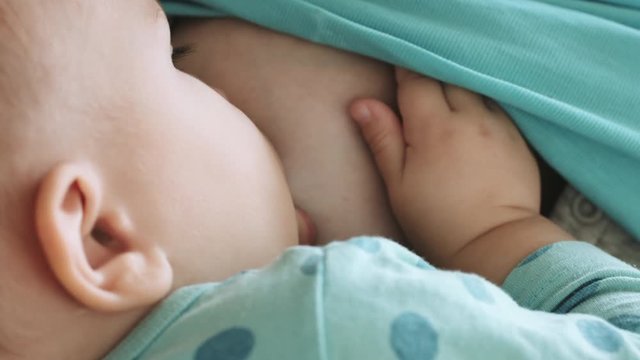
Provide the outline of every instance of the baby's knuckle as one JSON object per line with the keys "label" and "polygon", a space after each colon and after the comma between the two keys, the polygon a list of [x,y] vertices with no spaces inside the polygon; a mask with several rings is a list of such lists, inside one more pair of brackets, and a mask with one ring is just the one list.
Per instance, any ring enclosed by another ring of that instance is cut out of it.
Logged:
{"label": "baby's knuckle", "polygon": [[386,150],[387,142],[390,136],[389,131],[377,131],[370,134],[368,140],[369,144],[374,155],[378,155]]}

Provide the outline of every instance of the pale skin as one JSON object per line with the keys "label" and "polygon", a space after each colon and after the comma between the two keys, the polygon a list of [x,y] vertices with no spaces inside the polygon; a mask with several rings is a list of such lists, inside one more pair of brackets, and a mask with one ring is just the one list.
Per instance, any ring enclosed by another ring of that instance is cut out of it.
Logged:
{"label": "pale skin", "polygon": [[[247,113],[273,144],[282,160],[295,202],[310,213],[318,228],[318,243],[364,234],[379,234],[403,242],[404,238],[392,217],[391,207],[385,197],[385,187],[367,147],[350,118],[349,105],[356,98],[375,98],[374,109],[382,109],[384,104],[395,106],[395,84],[392,67],[371,59],[304,41],[235,19],[187,20],[179,21],[172,34],[174,46],[191,48],[187,55],[177,61],[177,66],[214,87],[222,90],[231,101]],[[459,185],[461,190],[454,194],[440,192],[440,185],[423,189],[432,191],[427,195],[442,198],[427,209],[427,203],[412,213],[420,215],[426,210],[434,216],[430,225],[453,230],[436,234],[444,240],[431,246],[424,242],[412,242],[408,244],[429,260],[440,265],[475,271],[500,284],[510,268],[530,250],[542,245],[542,240],[535,240],[506,259],[502,259],[474,244],[458,254],[478,252],[484,254],[468,266],[461,255],[458,264],[445,261],[461,246],[451,237],[466,239],[481,230],[490,231],[491,221],[482,216],[491,204],[496,193],[482,190],[483,181],[476,186]],[[492,114],[509,123],[510,135],[519,141],[519,156],[501,156],[488,163],[461,164],[457,168],[450,164],[449,158],[433,156],[440,162],[428,164],[440,168],[445,177],[437,181],[445,183],[447,174],[464,171],[472,178],[485,173],[485,181],[494,183],[496,191],[503,183],[511,181],[516,197],[526,197],[528,207],[520,210],[516,201],[512,206],[513,210],[498,216],[504,219],[527,215],[524,211],[540,212],[540,184],[537,166],[522,139],[506,115],[494,104]],[[494,137],[489,128],[483,130],[485,144],[467,143],[468,137],[459,136],[452,142],[442,142],[463,159],[467,151],[473,155],[476,147],[483,149],[482,158],[501,154],[492,141]],[[437,210],[439,202],[458,201],[467,205],[468,194],[484,193],[488,200],[480,198],[471,210],[478,209],[478,215],[461,208],[452,210],[471,218],[463,226],[442,222],[450,212]],[[412,103],[420,103],[419,97],[425,97],[430,105],[438,105],[445,101],[435,92],[424,89],[415,94]],[[449,85],[455,99],[470,92]],[[549,226],[558,231],[557,238],[571,238],[544,220],[544,227]],[[468,117],[487,114],[469,106],[473,111],[464,115]],[[477,95],[461,98],[477,106]],[[510,167],[500,166],[503,158],[510,159]],[[517,169],[518,177],[511,178],[512,167]],[[419,187],[419,182],[405,188]],[[407,233],[410,239],[418,236]],[[510,206],[508,200],[501,205]]]}
{"label": "pale skin", "polygon": [[537,164],[527,145],[510,119],[499,107],[473,92],[404,70],[396,69],[398,104],[402,120],[385,103],[375,99],[361,99],[351,105],[350,112],[359,125],[375,159],[377,167],[384,180],[392,208],[411,244],[417,252],[439,267],[476,273],[499,285],[519,262],[537,248],[572,237],[540,214],[540,184]]}
{"label": "pale skin", "polygon": [[[305,225],[299,222],[280,161],[264,136],[249,119],[215,91],[177,69],[171,63],[168,24],[155,1],[114,0],[107,2],[37,3],[16,0],[0,3],[2,48],[0,64],[11,71],[2,73],[0,88],[5,117],[0,118],[2,153],[12,155],[0,161],[0,185],[4,196],[0,218],[0,359],[96,359],[107,353],[155,304],[176,288],[195,283],[221,280],[240,270],[269,263],[286,248],[298,244]],[[403,128],[386,104],[367,95],[350,105],[374,154],[394,211],[412,245],[439,264],[478,271],[498,282],[505,271],[529,252],[564,235],[536,214],[535,183],[497,185],[496,201],[472,201],[478,213],[508,207],[469,225],[468,230],[440,240],[447,226],[462,226],[473,209],[458,209],[448,196],[434,198],[421,184],[430,183],[444,193],[458,193],[462,184],[435,178],[427,168],[438,164],[424,159],[435,150],[445,156],[456,148],[428,139],[468,119],[469,126],[454,127],[456,138],[467,145],[462,150],[484,155],[471,145],[486,146],[482,133],[469,131],[489,122],[488,135],[497,140],[494,150],[515,156],[513,160],[496,162],[505,172],[536,171],[529,152],[503,113],[480,108],[476,95],[469,93],[460,102],[472,110],[462,117],[443,107],[438,111],[410,99],[426,95],[444,101],[444,93],[436,91],[435,81],[405,73],[399,77],[399,102],[404,122]],[[424,229],[415,212],[424,210],[427,224],[432,201],[450,212],[442,228]],[[499,261],[479,264],[477,257],[498,247],[505,256]],[[495,178],[488,174],[466,179],[482,189]],[[408,124],[428,123],[432,131],[414,135]],[[424,150],[409,154],[403,139]],[[466,156],[461,156],[459,167],[474,166]],[[363,105],[370,111],[369,122],[361,117]],[[520,190],[514,198],[508,185]],[[521,165],[516,157],[534,167]]]}
{"label": "pale skin", "polygon": [[374,97],[393,105],[395,100],[393,70],[390,66],[364,57],[315,44],[278,33],[235,19],[190,20],[176,26],[172,35],[174,47],[190,46],[192,50],[176,62],[176,66],[224,93],[230,101],[244,111],[272,143],[282,161],[295,203],[310,214],[318,229],[317,243],[321,244],[362,234],[381,235],[400,241],[402,234],[393,217],[385,195],[382,181],[355,124],[351,121],[347,109],[350,102],[360,97]]}
{"label": "pale skin", "polygon": [[172,66],[169,26],[160,6],[153,0],[125,0],[66,2],[33,2],[18,0],[0,2],[1,69],[1,83],[3,116],[1,126],[3,157],[0,170],[3,200],[1,220],[0,285],[0,359],[63,359],[98,358],[112,348],[156,303],[173,290],[188,284],[221,280],[245,269],[263,266],[274,260],[283,250],[298,243],[296,212],[279,160],[271,146],[252,122],[220,94]]}

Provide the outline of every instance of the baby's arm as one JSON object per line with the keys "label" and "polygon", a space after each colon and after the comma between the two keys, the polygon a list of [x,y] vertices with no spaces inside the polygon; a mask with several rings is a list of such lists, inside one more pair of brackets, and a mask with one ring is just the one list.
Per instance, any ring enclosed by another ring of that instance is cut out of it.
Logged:
{"label": "baby's arm", "polygon": [[507,115],[496,105],[491,104],[472,92],[403,70],[397,70],[399,108],[402,115],[402,123],[386,104],[369,98],[357,101],[351,106],[351,112],[361,127],[365,138],[371,149],[386,185],[392,207],[411,245],[422,255],[437,266],[477,273],[496,283],[502,283],[506,277],[521,260],[539,247],[572,237],[540,214],[540,181],[537,165],[527,145]]}
{"label": "baby's arm", "polygon": [[[577,241],[560,241],[572,238],[539,214],[539,176],[536,164],[526,144],[506,114],[477,94],[402,70],[397,70],[398,100],[402,121],[383,103],[370,99],[355,101],[350,110],[361,127],[386,184],[392,207],[411,244],[437,266],[479,274],[502,287],[520,307],[498,301],[482,283],[463,275],[465,286],[475,301],[457,306],[456,301],[465,297],[455,293],[455,282],[437,281],[426,286],[421,281],[413,282],[416,293],[411,296],[425,302],[422,312],[438,309],[432,316],[443,328],[440,334],[457,334],[452,348],[459,349],[461,343],[472,344],[466,356],[451,356],[457,358],[482,358],[481,349],[491,349],[492,356],[502,353],[505,358],[596,358],[602,355],[612,359],[638,358],[640,349],[640,272],[588,243]],[[394,295],[406,299],[398,290],[402,281],[393,279]],[[423,279],[446,275],[433,271]],[[495,306],[490,312],[485,309],[488,302]],[[412,276],[400,276],[411,284]]]}

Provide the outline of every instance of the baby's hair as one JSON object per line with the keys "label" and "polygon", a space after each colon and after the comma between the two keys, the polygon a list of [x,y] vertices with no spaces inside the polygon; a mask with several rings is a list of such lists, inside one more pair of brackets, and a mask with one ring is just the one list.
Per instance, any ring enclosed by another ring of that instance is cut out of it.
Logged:
{"label": "baby's hair", "polygon": [[[28,98],[31,102],[35,101],[37,77],[43,68],[37,66],[38,60],[33,51],[34,44],[29,41],[33,36],[28,25],[30,19],[25,17],[25,7],[32,6],[27,4],[31,1],[0,1],[0,104],[3,109],[1,117],[8,116],[18,109],[20,103]],[[1,123],[6,123],[6,119],[2,119]]]}
{"label": "baby's hair", "polygon": [[[33,33],[29,27],[29,18],[25,16],[27,8],[35,6],[35,2],[27,1],[11,1],[2,0],[0,4],[0,155],[0,220],[0,227],[4,228],[13,216],[12,209],[16,200],[15,189],[11,186],[20,162],[19,148],[22,141],[22,135],[19,131],[28,120],[31,107],[38,101],[37,78],[41,68],[35,58],[33,50],[28,45]],[[5,231],[0,231],[0,238],[4,235]]]}
{"label": "baby's hair", "polygon": [[[0,110],[0,150],[3,155],[2,161],[3,163],[0,169],[5,170],[4,162],[6,162],[10,150],[8,143],[11,139],[10,135],[14,126],[14,122],[17,121],[15,111],[17,100],[16,96],[20,86],[23,86],[19,78],[19,68],[15,68],[19,63],[20,51],[17,44],[16,33],[20,33],[15,9],[11,1],[2,1],[0,4]],[[0,177],[0,191],[3,191],[2,182],[2,178],[7,175],[1,172]]]}

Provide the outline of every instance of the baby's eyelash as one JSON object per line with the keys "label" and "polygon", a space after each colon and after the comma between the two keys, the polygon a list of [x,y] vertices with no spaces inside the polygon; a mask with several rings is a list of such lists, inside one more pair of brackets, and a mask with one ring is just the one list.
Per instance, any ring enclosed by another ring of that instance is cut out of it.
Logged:
{"label": "baby's eyelash", "polygon": [[192,53],[193,51],[193,46],[189,45],[186,45],[178,47],[174,47],[172,51],[172,60],[174,63],[188,55]]}

